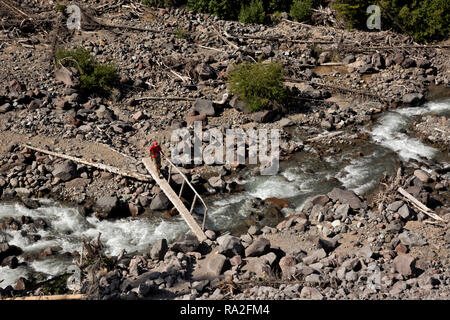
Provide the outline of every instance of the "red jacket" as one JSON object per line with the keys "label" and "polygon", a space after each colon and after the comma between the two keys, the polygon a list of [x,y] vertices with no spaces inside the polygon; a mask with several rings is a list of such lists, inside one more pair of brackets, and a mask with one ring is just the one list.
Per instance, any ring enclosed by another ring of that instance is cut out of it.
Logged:
{"label": "red jacket", "polygon": [[150,148],[150,152],[152,159],[156,158],[160,156],[161,148],[159,145],[155,146],[156,145],[152,145]]}

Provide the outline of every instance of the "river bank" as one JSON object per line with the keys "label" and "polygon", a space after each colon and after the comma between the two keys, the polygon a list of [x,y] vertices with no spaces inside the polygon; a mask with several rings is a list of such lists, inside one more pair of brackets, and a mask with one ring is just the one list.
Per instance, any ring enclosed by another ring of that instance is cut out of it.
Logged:
{"label": "river bank", "polygon": [[[245,35],[303,35],[307,38],[337,38],[334,28],[308,28],[284,22],[274,26],[245,26],[179,10],[156,11],[157,20],[131,19],[145,27],[158,27],[164,32],[180,26],[193,32],[193,39],[181,39],[168,34],[115,33],[103,30],[65,35],[71,46],[87,46],[99,59],[114,60],[121,69],[123,92],[113,101],[87,97],[42,71],[47,56],[40,46],[45,41],[39,33],[29,35],[34,47],[23,46],[14,38],[0,49],[0,60],[7,68],[1,79],[6,85],[0,89],[0,196],[1,234],[5,241],[1,287],[13,286],[2,291],[2,295],[43,293],[23,279],[31,272],[38,282],[61,273],[83,256],[83,240],[95,239],[102,232],[103,253],[111,264],[100,264],[109,273],[92,269],[101,288],[83,278],[82,290],[98,298],[232,298],[224,292],[227,286],[207,279],[230,279],[235,283],[267,279],[286,282],[282,288],[245,290],[233,298],[259,297],[346,298],[365,297],[354,286],[372,262],[380,262],[379,270],[389,270],[397,253],[410,249],[414,259],[424,263],[432,244],[420,245],[417,253],[409,244],[395,251],[400,233],[422,227],[438,238],[446,235],[446,228],[425,224],[412,208],[387,210],[387,206],[399,200],[383,190],[383,174],[394,176],[401,163],[406,167],[402,184],[404,188],[419,187],[414,196],[432,197],[440,203],[439,215],[447,219],[448,197],[448,102],[434,101],[423,106],[431,85],[445,88],[449,82],[448,50],[431,49],[374,53],[341,53],[339,66],[324,66],[333,59],[331,48],[302,44],[292,46],[282,42],[268,43],[264,40],[246,39]],[[170,133],[180,127],[192,128],[193,120],[203,120],[205,130],[216,127],[223,131],[229,128],[282,129],[281,168],[278,175],[266,178],[258,175],[259,168],[232,165],[191,167],[182,169],[207,199],[211,210],[207,225],[211,239],[201,246],[193,238],[175,239],[189,231],[182,220],[174,215],[169,202],[155,183],[144,183],[38,153],[20,146],[25,143],[147,174],[139,159],[147,155],[149,143],[158,139],[170,155]],[[249,114],[238,99],[230,97],[222,104],[218,102],[226,91],[225,79],[231,65],[257,57],[262,52],[266,61],[282,61],[288,76],[286,83],[300,102],[295,108],[276,113],[268,111]],[[410,262],[410,274],[400,267],[387,276],[388,287],[414,297],[416,271]],[[350,200],[376,204],[362,208],[347,208],[348,199],[318,197],[321,207],[305,209],[306,199],[331,192],[336,188],[353,190]],[[353,39],[364,45],[386,36],[399,46],[407,44],[407,39],[392,33],[355,33],[342,31],[347,39]],[[437,285],[434,277],[424,279],[427,290],[438,288],[429,297],[443,292],[449,276],[440,271]],[[211,26],[244,37],[235,40],[240,49],[225,43],[212,31]],[[337,280],[350,283],[342,292],[322,291],[323,286]],[[349,258],[360,250],[363,245],[378,243],[362,261]],[[191,100],[156,102],[141,98],[148,96],[181,96]],[[131,21],[124,12],[113,18],[106,12],[102,17],[123,24]],[[371,217],[380,197],[386,197],[381,216]],[[396,225],[390,240],[378,238],[390,224]],[[188,83],[166,73],[169,69],[190,76]],[[430,178],[415,177],[412,168],[423,170]],[[288,275],[310,277],[295,285]],[[275,228],[281,220],[290,215],[288,227]],[[439,253],[429,261],[448,265]],[[339,251],[348,245],[347,238],[356,239],[344,255]],[[233,237],[213,238],[231,230]],[[290,239],[296,243],[297,252],[290,252]],[[346,95],[335,91],[350,93],[341,88],[359,90]],[[324,221],[314,221],[321,211]],[[221,49],[219,53],[198,46]],[[339,265],[345,269],[334,276]],[[375,299],[379,291],[367,295]]]}

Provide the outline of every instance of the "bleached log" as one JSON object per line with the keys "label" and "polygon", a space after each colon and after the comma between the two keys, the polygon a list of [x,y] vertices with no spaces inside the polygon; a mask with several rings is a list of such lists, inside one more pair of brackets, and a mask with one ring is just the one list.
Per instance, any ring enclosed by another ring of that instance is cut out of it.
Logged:
{"label": "bleached log", "polygon": [[443,222],[447,222],[435,213],[429,208],[419,201],[413,196],[401,187],[399,187],[397,191],[401,194],[420,211],[434,219]]}
{"label": "bleached log", "polygon": [[50,151],[24,144],[22,146],[29,149],[42,153],[61,158],[69,160],[74,162],[83,164],[89,166],[112,173],[131,178],[141,181],[145,182],[149,182],[153,180],[151,176],[138,173],[104,164],[90,161],[67,155]]}

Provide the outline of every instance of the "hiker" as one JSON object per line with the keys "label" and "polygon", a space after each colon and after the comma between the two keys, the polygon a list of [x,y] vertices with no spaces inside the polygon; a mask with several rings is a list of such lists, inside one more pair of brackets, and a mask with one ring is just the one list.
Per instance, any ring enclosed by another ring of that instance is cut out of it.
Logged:
{"label": "hiker", "polygon": [[160,175],[161,159],[161,148],[156,141],[155,141],[150,148],[150,155],[157,172],[158,176],[162,176]]}

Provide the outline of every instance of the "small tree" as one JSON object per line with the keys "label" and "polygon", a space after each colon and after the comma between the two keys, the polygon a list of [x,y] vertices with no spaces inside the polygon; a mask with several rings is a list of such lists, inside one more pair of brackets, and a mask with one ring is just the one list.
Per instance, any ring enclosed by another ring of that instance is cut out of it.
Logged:
{"label": "small tree", "polygon": [[116,87],[118,83],[118,75],[117,68],[113,64],[97,62],[89,52],[83,48],[80,47],[74,50],[59,49],[56,53],[55,56],[56,63],[68,67],[74,67],[80,74],[80,88],[90,94],[109,95],[114,87]]}
{"label": "small tree", "polygon": [[311,0],[294,0],[290,10],[290,14],[292,18],[298,21],[303,21],[307,20],[311,17],[312,13],[312,9],[313,1]]}
{"label": "small tree", "polygon": [[288,95],[287,90],[283,85],[283,70],[281,64],[277,63],[264,64],[260,62],[258,63],[250,63],[246,62],[236,66],[229,76],[229,86],[232,93],[237,95],[247,104],[249,111],[254,112],[268,107],[272,104],[280,104],[285,103]]}
{"label": "small tree", "polygon": [[266,16],[263,6],[263,4],[262,0],[254,0],[247,6],[242,6],[239,16],[239,21],[243,23],[260,23],[258,24],[264,23]]}

